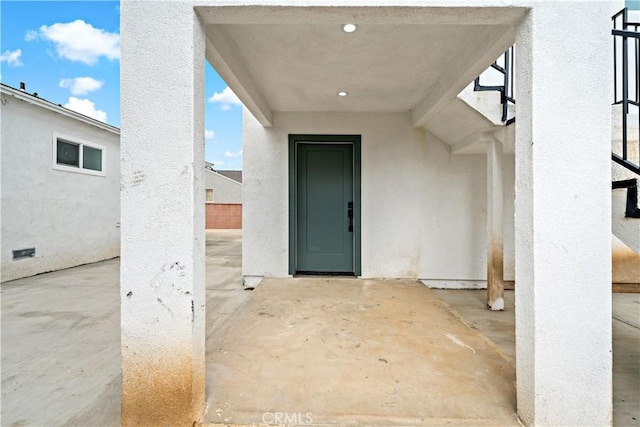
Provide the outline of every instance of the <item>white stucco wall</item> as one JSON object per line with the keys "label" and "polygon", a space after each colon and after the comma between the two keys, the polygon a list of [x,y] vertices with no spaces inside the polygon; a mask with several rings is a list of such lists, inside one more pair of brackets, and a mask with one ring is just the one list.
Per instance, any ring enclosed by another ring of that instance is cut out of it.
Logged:
{"label": "white stucco wall", "polygon": [[[122,182],[121,199],[122,211],[120,288],[122,392],[120,424],[124,426],[156,425],[189,426],[201,422],[205,399],[205,242],[205,190],[204,186],[205,144],[205,68],[204,61],[205,41],[203,24],[195,15],[192,2],[155,2],[121,1],[121,93],[122,157],[121,168]],[[167,90],[177,93],[177,97],[167,97]]]}
{"label": "white stucco wall", "polygon": [[[607,61],[612,2],[500,0],[409,0],[405,1],[301,0],[295,6],[362,6],[399,5],[437,6],[430,24],[442,17],[463,24],[489,23],[518,5],[532,8],[515,27],[518,46],[518,120],[516,140],[517,243],[516,332],[518,415],[526,425],[611,425],[611,362],[610,163],[606,141],[610,130],[608,91],[602,83],[610,80],[610,66]],[[123,424],[192,424],[204,405],[204,265],[203,175],[200,167],[204,161],[204,33],[203,22],[193,16],[193,2],[176,3],[124,1],[122,10],[123,176],[123,260],[121,278],[123,373]],[[444,276],[450,273],[432,259],[444,253],[460,279],[473,272],[482,278],[480,258],[484,252],[484,157],[452,158],[442,142],[412,129],[409,114],[273,114],[274,128],[266,129],[245,113],[246,224],[244,262],[245,274],[287,275],[287,133],[357,133],[363,136],[363,275]],[[244,77],[239,93],[265,125],[271,125],[271,112],[247,73],[237,77],[227,62],[222,68],[235,82]],[[413,113],[413,124],[421,126],[451,88],[443,83]],[[392,12],[376,21],[401,24],[421,21],[422,17],[409,11],[406,17]],[[450,6],[496,6],[502,10],[446,10]],[[309,21],[327,12],[319,9],[298,7]],[[262,0],[258,4],[276,6],[293,4],[279,0]],[[288,24],[293,12],[284,7],[279,19]],[[273,18],[277,9],[245,16]],[[165,99],[170,92],[172,102],[150,103],[147,99]],[[243,6],[244,0],[229,0],[223,4]],[[221,5],[217,0],[203,0],[200,5]],[[188,409],[173,417],[175,407]],[[462,246],[470,252],[456,252]]]}
{"label": "white stucco wall", "polygon": [[[612,425],[611,296],[611,166],[609,140],[611,133],[611,92],[610,19],[615,2],[538,2],[517,29],[516,94],[518,118],[516,128],[516,255],[517,265],[515,294],[516,308],[516,373],[519,417],[526,425]],[[566,34],[581,34],[567,39]]]}
{"label": "white stucco wall", "polygon": [[[1,280],[5,281],[102,260],[119,256],[120,242],[119,220],[120,216],[120,150],[118,134],[24,101],[3,93],[6,104],[2,105],[2,171],[2,203]],[[106,176],[96,176],[53,169],[53,144],[54,132],[104,146],[106,150]],[[12,250],[36,247],[36,257],[12,261]]]}
{"label": "white stucco wall", "polygon": [[[413,278],[441,280],[482,281],[486,280],[486,160],[484,155],[451,156],[448,146],[433,135],[413,129],[409,114],[329,113],[277,113],[273,127],[265,128],[245,109],[243,126],[244,140],[243,274],[247,276],[288,276],[288,186],[288,134],[362,134],[362,277]],[[513,280],[513,156],[505,156],[505,236],[505,272],[507,280]]]}
{"label": "white stucco wall", "polygon": [[242,184],[211,170],[205,169],[205,189],[213,189],[214,196],[213,203],[230,204],[242,204]]}
{"label": "white stucco wall", "polygon": [[515,228],[514,230],[515,215],[514,211],[515,207],[515,157],[513,153],[504,153],[503,174],[503,240],[504,269],[503,272],[505,281],[515,281]]}

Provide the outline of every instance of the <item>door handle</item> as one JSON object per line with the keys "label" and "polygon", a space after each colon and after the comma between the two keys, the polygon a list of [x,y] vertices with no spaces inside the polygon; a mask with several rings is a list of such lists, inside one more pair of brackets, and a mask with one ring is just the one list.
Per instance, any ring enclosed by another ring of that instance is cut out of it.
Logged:
{"label": "door handle", "polygon": [[353,202],[348,202],[347,206],[348,210],[349,226],[348,230],[349,232],[353,232],[353,218],[354,214],[353,207]]}

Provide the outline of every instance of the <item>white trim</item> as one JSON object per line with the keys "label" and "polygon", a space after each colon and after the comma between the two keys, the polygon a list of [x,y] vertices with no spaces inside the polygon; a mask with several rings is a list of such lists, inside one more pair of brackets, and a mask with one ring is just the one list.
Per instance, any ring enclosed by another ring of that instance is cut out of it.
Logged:
{"label": "white trim", "polygon": [[486,280],[443,280],[419,279],[423,284],[429,288],[438,289],[487,289],[487,284]]}
{"label": "white trim", "polygon": [[[214,194],[214,189],[210,188],[206,188],[205,191],[205,203],[208,204],[213,204],[215,195]],[[211,200],[209,200],[208,196],[208,192],[211,191]]]}
{"label": "white trim", "polygon": [[86,123],[97,127],[115,134],[120,135],[120,129],[116,127],[76,112],[38,97],[3,84],[0,88],[1,92],[19,99],[39,106],[66,116],[72,118],[79,120]]}
{"label": "white trim", "polygon": [[[57,132],[53,132],[52,143],[52,162],[54,170],[106,177],[106,173],[107,167],[106,163],[107,155],[107,147],[102,145],[91,142],[78,138],[62,134]],[[79,166],[77,167],[69,166],[57,163],[57,144],[58,140],[79,145]],[[93,148],[101,150],[102,160],[101,159],[102,171],[97,171],[83,168],[83,146],[87,146]]]}

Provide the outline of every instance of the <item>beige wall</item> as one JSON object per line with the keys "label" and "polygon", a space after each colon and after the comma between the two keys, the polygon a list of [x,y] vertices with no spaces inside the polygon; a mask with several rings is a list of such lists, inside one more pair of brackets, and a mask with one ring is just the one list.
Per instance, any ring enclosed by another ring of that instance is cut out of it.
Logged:
{"label": "beige wall", "polygon": [[205,189],[213,189],[214,197],[213,203],[232,204],[242,204],[242,184],[215,172],[207,169],[205,169]]}

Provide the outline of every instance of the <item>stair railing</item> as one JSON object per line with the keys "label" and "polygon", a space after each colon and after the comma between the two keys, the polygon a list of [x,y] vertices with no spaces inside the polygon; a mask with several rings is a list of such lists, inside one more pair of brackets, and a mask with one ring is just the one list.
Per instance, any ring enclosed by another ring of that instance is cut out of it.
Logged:
{"label": "stair railing", "polygon": [[505,125],[509,125],[515,122],[515,117],[508,119],[509,104],[515,105],[514,92],[514,46],[512,46],[503,54],[503,65],[500,65],[497,60],[489,66],[493,69],[496,70],[503,75],[503,80],[502,85],[482,85],[480,81],[481,76],[477,77],[474,82],[474,91],[496,91],[500,92],[502,109],[502,121]]}
{"label": "stair railing", "polygon": [[[631,143],[629,139],[629,106],[636,106],[640,111],[640,34],[639,29],[640,23],[629,21],[628,8],[623,9],[612,17],[613,25],[612,29],[614,53],[614,100],[613,105],[622,105],[622,153],[612,152],[612,160],[635,173],[640,175],[640,159],[629,159],[629,150]],[[634,83],[633,93],[630,97],[630,82]],[[637,142],[640,153],[640,134]],[[638,114],[638,125],[640,130],[640,114]],[[629,46],[630,42],[634,43],[631,50]],[[629,70],[633,63],[633,70]]]}

